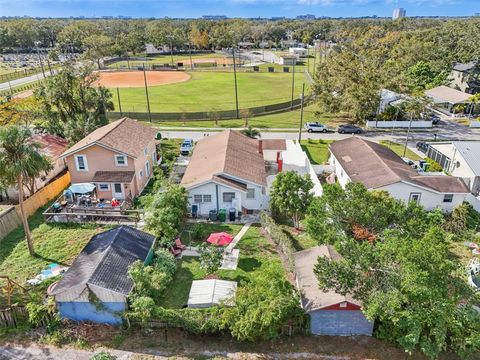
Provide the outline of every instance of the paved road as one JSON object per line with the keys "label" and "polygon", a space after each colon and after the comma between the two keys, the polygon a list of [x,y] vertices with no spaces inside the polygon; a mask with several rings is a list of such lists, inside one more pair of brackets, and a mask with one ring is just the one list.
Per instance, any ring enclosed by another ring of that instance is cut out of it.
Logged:
{"label": "paved road", "polygon": [[[9,82],[0,83],[0,91],[2,90],[6,90],[10,89],[10,86],[12,88],[34,82],[43,79],[43,75],[40,71],[40,73],[36,74],[26,77],[14,80],[12,80]],[[45,75],[46,77],[50,76],[50,72],[46,70]]]}

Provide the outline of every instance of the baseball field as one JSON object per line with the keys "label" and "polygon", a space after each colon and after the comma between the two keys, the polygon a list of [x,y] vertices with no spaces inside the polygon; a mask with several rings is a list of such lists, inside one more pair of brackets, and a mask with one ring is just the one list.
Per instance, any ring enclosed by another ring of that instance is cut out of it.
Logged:
{"label": "baseball field", "polygon": [[[169,112],[214,111],[235,109],[235,98],[234,75],[232,71],[219,72],[199,71],[188,72],[172,71],[147,71],[146,74],[151,112]],[[239,108],[246,108],[290,101],[292,92],[292,73],[257,73],[237,72],[237,80]],[[116,111],[119,110],[117,87],[123,112],[147,112],[147,100],[144,79],[144,74],[141,70],[130,72],[110,72],[102,73],[99,83],[109,88],[112,93]],[[294,98],[298,98],[301,92],[302,84],[305,80],[304,72],[295,74]]]}

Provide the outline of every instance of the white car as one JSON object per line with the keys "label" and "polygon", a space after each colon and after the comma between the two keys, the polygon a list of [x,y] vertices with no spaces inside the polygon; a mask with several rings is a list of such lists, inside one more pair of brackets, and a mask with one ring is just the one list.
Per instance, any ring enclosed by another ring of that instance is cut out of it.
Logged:
{"label": "white car", "polygon": [[327,127],[324,125],[320,123],[316,122],[309,122],[311,123],[306,123],[304,127],[309,133],[315,132],[319,132],[326,133],[329,131]]}

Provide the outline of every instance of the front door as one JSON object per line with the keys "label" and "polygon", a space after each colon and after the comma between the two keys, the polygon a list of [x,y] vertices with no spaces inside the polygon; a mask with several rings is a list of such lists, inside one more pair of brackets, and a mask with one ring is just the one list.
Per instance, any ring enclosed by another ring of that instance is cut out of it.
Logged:
{"label": "front door", "polygon": [[112,198],[114,198],[122,200],[124,199],[123,185],[120,183],[114,183],[113,185],[112,194]]}

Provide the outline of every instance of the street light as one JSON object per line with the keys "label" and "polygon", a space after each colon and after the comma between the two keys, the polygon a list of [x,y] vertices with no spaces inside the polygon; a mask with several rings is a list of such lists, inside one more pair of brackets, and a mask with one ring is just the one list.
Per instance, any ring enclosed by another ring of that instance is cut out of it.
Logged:
{"label": "street light", "polygon": [[302,129],[303,123],[304,99],[304,97],[305,83],[303,83],[302,86],[301,100],[301,107],[300,118],[299,137],[298,136],[299,146],[301,142]]}
{"label": "street light", "polygon": [[167,35],[166,37],[170,39],[170,45],[171,61],[171,65],[173,68],[173,35]]}
{"label": "street light", "polygon": [[239,115],[238,96],[237,80],[236,71],[235,53],[235,49],[233,45],[232,48],[233,63],[234,75],[234,80],[235,92],[236,110],[236,118],[239,119]]}
{"label": "street light", "polygon": [[291,104],[290,108],[292,111],[293,107],[294,95],[295,75],[295,70],[296,60],[294,60],[292,75],[292,80],[291,97]]}

